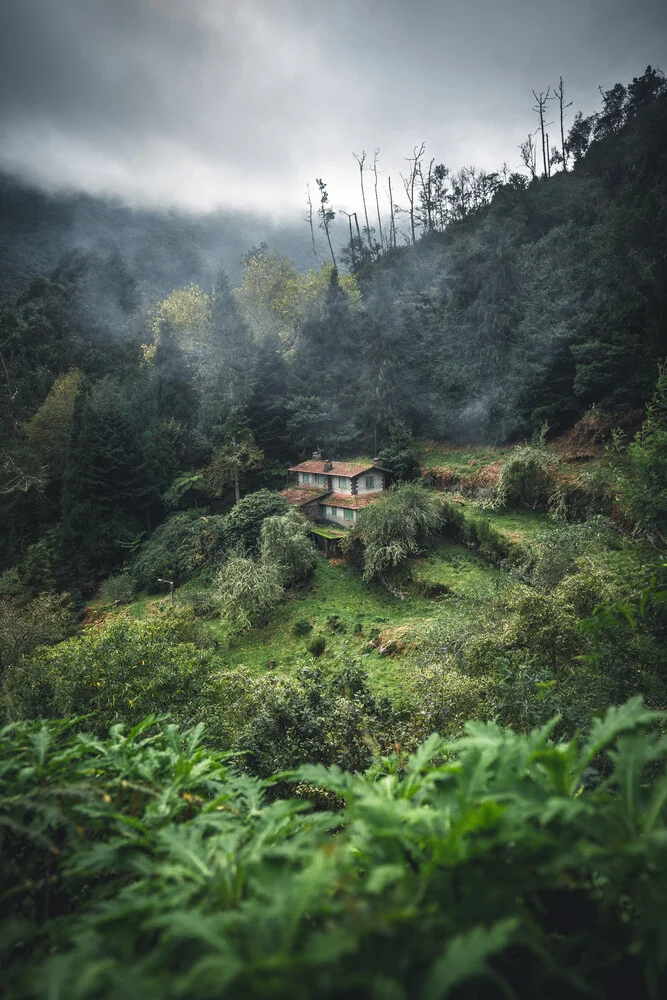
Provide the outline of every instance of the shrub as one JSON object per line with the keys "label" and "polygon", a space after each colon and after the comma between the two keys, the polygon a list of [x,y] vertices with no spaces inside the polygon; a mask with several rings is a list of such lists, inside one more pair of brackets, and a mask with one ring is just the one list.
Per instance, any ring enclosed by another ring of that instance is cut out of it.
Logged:
{"label": "shrub", "polygon": [[403,484],[393,487],[373,504],[360,511],[349,542],[345,547],[348,553],[353,549],[356,540],[363,540],[364,552],[364,564],[363,575],[365,582],[385,578],[400,567],[411,556],[417,554],[426,542],[441,527],[441,505],[438,499],[420,486],[411,484]]}
{"label": "shrub", "polygon": [[296,636],[303,636],[308,634],[313,628],[312,624],[307,619],[296,619],[293,624],[293,634]]}
{"label": "shrub", "polygon": [[626,456],[618,461],[621,473],[618,486],[622,504],[639,532],[662,545],[667,545],[667,361],[659,368],[659,376],[653,397],[647,408],[646,417],[642,429],[628,448]]}
{"label": "shrub", "polygon": [[386,743],[385,730],[391,723],[391,706],[387,698],[375,698],[368,688],[368,677],[358,663],[344,664],[328,680],[319,667],[311,662],[307,667],[302,666],[293,677],[275,673],[268,675],[252,675],[245,671],[222,671],[213,677],[210,715],[205,728],[217,727],[217,743],[246,753],[241,759],[244,768],[262,777],[312,761],[340,765],[360,772],[369,766],[373,758],[373,743]]}
{"label": "shrub", "polygon": [[99,591],[99,597],[105,604],[124,603],[129,603],[132,599],[134,595],[134,588],[133,581],[129,573],[124,572],[109,576],[101,585]]}
{"label": "shrub", "polygon": [[593,466],[583,470],[576,480],[557,482],[548,502],[549,514],[557,520],[581,520],[600,515],[608,517],[612,512],[616,499],[618,477],[609,466],[597,463]]}
{"label": "shrub", "polygon": [[312,574],[315,568],[317,559],[313,543],[307,538],[308,522],[298,511],[292,508],[285,514],[266,517],[262,523],[260,535],[260,558],[263,563],[274,565],[278,570],[282,584],[289,586],[304,580]]}
{"label": "shrub", "polygon": [[239,500],[225,517],[225,526],[227,533],[229,547],[235,547],[254,554],[258,553],[262,524],[266,518],[275,515],[284,515],[292,510],[286,500],[279,493],[263,489],[257,492],[247,495]]}
{"label": "shrub", "polygon": [[220,601],[211,591],[205,590],[198,590],[179,594],[179,600],[185,608],[189,608],[196,618],[208,618],[217,616],[220,612]]}
{"label": "shrub", "polygon": [[131,572],[138,589],[153,592],[159,589],[158,578],[174,580],[176,585],[182,584],[205,566],[210,565],[218,558],[226,543],[225,518],[221,516],[204,515],[199,511],[190,511],[170,516],[142,546],[132,563]]}
{"label": "shrub", "polygon": [[539,506],[546,506],[553,491],[553,469],[555,462],[553,455],[543,445],[521,445],[512,451],[501,468],[498,489],[499,500],[504,505],[510,507],[535,508]]}
{"label": "shrub", "polygon": [[17,568],[13,568],[5,571],[0,575],[0,601],[6,601],[25,602],[30,598],[30,593],[23,581]]}
{"label": "shrub", "polygon": [[211,652],[200,648],[202,633],[191,617],[183,612],[171,612],[166,616],[138,621],[118,616],[102,629],[93,628],[50,649],[39,649],[31,657],[9,667],[3,674],[3,698],[5,714],[10,719],[87,715],[86,727],[103,733],[119,721],[133,725],[150,712],[168,712],[179,722],[190,723],[198,717],[200,691],[212,668]]}
{"label": "shrub", "polygon": [[277,567],[258,562],[244,556],[234,555],[225,564],[216,578],[216,584],[221,604],[221,612],[228,622],[232,632],[239,632],[247,628],[261,623],[275,606],[283,598],[284,593]]}
{"label": "shrub", "polygon": [[551,590],[570,572],[577,569],[577,560],[581,557],[603,547],[611,548],[614,542],[616,533],[613,523],[602,518],[598,517],[585,522],[572,524],[565,524],[537,536],[532,568],[532,583],[542,590]]}
{"label": "shrub", "polygon": [[319,658],[324,652],[326,648],[326,640],[324,636],[318,635],[313,637],[307,646],[308,650],[315,659]]}
{"label": "shrub", "polygon": [[36,647],[54,645],[65,639],[73,627],[73,619],[68,603],[68,595],[42,594],[26,602],[0,600],[0,666],[4,667],[18,661],[21,657],[31,653]]}
{"label": "shrub", "polygon": [[[558,745],[551,738],[554,723],[523,736],[494,724],[467,723],[464,739],[446,741],[434,734],[409,758],[399,747],[365,775],[356,774],[371,755],[359,738],[357,766],[323,767],[336,751],[338,709],[357,733],[367,719],[357,699],[316,698],[320,685],[274,678],[254,688],[259,705],[247,734],[269,774],[289,759],[312,755],[289,780],[315,799],[317,789],[346,808],[321,812],[289,799],[267,801],[273,782],[236,774],[225,755],[205,752],[200,730],[185,732],[148,719],[131,732],[116,729],[105,739],[89,740],[64,723],[25,723],[0,733],[0,800],[3,859],[0,893],[8,918],[2,982],[11,997],[73,996],[83,1000],[105,996],[229,998],[344,997],[564,997],[663,996],[667,988],[667,955],[656,943],[664,939],[667,902],[665,751],[654,725],[665,715],[647,711],[637,697],[593,721],[583,736]],[[656,780],[647,780],[646,765],[654,767]]]}

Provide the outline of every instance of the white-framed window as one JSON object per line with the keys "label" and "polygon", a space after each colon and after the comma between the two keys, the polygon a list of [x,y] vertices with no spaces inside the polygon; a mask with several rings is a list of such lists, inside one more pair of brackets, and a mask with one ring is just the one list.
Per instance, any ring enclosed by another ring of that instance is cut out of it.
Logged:
{"label": "white-framed window", "polygon": [[365,485],[367,489],[373,489],[375,482],[373,475],[367,475],[365,478]]}
{"label": "white-framed window", "polygon": [[325,478],[323,475],[317,474],[314,477],[315,483],[318,485],[323,485],[325,482]]}
{"label": "white-framed window", "polygon": [[306,472],[304,472],[300,475],[302,475],[302,483],[305,484],[309,484],[310,482],[310,474]]}
{"label": "white-framed window", "polygon": [[347,489],[348,487],[348,481],[347,477],[338,477],[338,487],[343,489]]}
{"label": "white-framed window", "polygon": [[348,509],[349,508],[344,508],[344,519],[347,520],[354,520],[354,510]]}
{"label": "white-framed window", "polygon": [[328,516],[334,519],[337,515],[337,508],[335,507],[329,507],[328,510]]}

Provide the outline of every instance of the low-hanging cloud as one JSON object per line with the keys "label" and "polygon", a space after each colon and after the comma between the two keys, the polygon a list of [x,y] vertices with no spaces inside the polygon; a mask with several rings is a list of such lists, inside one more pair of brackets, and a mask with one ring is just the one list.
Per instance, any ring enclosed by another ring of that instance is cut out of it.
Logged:
{"label": "low-hanging cloud", "polygon": [[517,144],[532,126],[530,88],[544,89],[562,73],[571,87],[571,98],[594,104],[596,84],[610,85],[662,60],[667,34],[662,5],[652,0],[629,5],[616,0],[565,0],[555,7],[519,0],[412,0],[337,0],[4,0],[0,36],[0,168],[45,187],[116,196],[133,205],[169,205],[196,212],[232,208],[283,215],[300,211],[306,181],[324,175],[334,203],[350,206],[358,200],[352,150],[381,148],[381,167],[397,178],[413,145],[425,138],[433,155],[455,167],[467,162],[496,169],[504,159],[517,168]]}

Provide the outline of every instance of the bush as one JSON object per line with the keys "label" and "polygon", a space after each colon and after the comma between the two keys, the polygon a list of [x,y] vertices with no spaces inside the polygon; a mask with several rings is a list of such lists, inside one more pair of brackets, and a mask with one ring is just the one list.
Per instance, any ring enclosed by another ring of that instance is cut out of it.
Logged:
{"label": "bush", "polygon": [[124,572],[109,576],[100,587],[98,595],[104,604],[129,603],[132,599],[134,595],[134,587],[132,579],[129,573]]}
{"label": "bush", "polygon": [[658,380],[653,397],[647,409],[646,418],[641,431],[630,445],[624,458],[619,460],[620,476],[618,485],[621,501],[629,517],[636,527],[637,531],[663,546],[667,546],[667,362],[660,367]]}
{"label": "bush", "polygon": [[293,634],[296,636],[302,636],[306,635],[312,630],[313,626],[307,619],[296,619],[293,624]]}
{"label": "bush", "polygon": [[616,540],[616,532],[613,523],[602,518],[598,517],[586,522],[562,525],[551,529],[536,538],[535,553],[532,568],[532,583],[542,590],[551,590],[569,573],[578,569],[577,561],[582,555],[589,554],[602,548],[611,548]]}
{"label": "bush", "polygon": [[239,499],[225,518],[225,526],[227,533],[229,547],[242,549],[251,554],[257,554],[259,549],[260,535],[263,522],[268,517],[275,515],[285,515],[293,509],[279,493],[263,489]]}
{"label": "bush", "polygon": [[504,506],[526,508],[546,507],[554,489],[553,470],[555,460],[552,454],[543,446],[530,444],[517,447],[509,455],[501,468],[498,489],[499,500]]}
{"label": "bush", "polygon": [[68,595],[41,594],[36,598],[23,602],[0,600],[0,668],[16,662],[22,657],[31,653],[36,647],[54,645],[65,639],[73,628],[73,619],[68,603]]}
{"label": "bush", "polygon": [[178,598],[183,607],[190,609],[196,618],[209,618],[214,617],[220,614],[220,601],[211,591],[205,590],[198,590],[180,594]]}
{"label": "bush", "polygon": [[373,745],[392,743],[384,733],[391,722],[391,706],[387,698],[375,698],[368,688],[368,676],[358,663],[344,664],[328,679],[319,667],[311,663],[306,667],[302,666],[293,677],[275,673],[257,676],[244,671],[227,671],[216,674],[212,681],[210,719],[206,719],[206,729],[215,728],[218,744],[246,753],[241,759],[244,767],[252,773],[264,777],[309,761],[339,765],[357,771],[364,771],[373,761]]}
{"label": "bush", "polygon": [[5,571],[0,575],[0,601],[6,601],[24,603],[29,599],[30,593],[23,581],[17,568],[13,568]]}
{"label": "bush", "polygon": [[10,720],[45,717],[88,716],[85,726],[101,734],[120,721],[132,725],[151,712],[169,712],[176,721],[189,724],[198,718],[200,692],[213,666],[210,651],[200,648],[203,633],[190,616],[182,612],[170,612],[167,616],[139,621],[116,617],[103,629],[93,628],[50,649],[39,649],[31,657],[11,666],[4,671],[2,688],[5,714]]}
{"label": "bush", "polygon": [[209,566],[218,559],[226,543],[225,518],[221,516],[204,515],[199,511],[190,511],[170,516],[142,546],[132,563],[131,572],[138,589],[153,592],[159,589],[158,578],[173,580],[177,586],[184,583],[205,566]]}
{"label": "bush", "polygon": [[[410,758],[399,748],[359,776],[371,755],[361,733],[368,717],[358,699],[319,693],[324,683],[274,678],[255,686],[252,717],[245,738],[267,776],[299,756],[307,760],[290,779],[302,794],[346,803],[334,812],[305,808],[290,798],[266,801],[276,783],[236,774],[225,755],[205,752],[200,730],[186,732],[148,720],[129,732],[118,729],[102,740],[89,740],[64,723],[25,723],[0,733],[0,810],[3,856],[0,891],[7,917],[2,985],[12,997],[62,997],[231,998],[451,997],[555,997],[663,996],[667,990],[667,954],[655,944],[664,939],[667,904],[665,753],[654,724],[665,720],[635,699],[592,721],[584,735],[561,745],[552,741],[553,723],[523,736],[494,724],[469,723],[463,739],[448,742],[433,734]],[[347,727],[359,735],[353,765],[326,767]],[[657,778],[646,779],[649,763]]]}
{"label": "bush", "polygon": [[225,564],[216,578],[216,584],[221,604],[221,612],[228,622],[232,632],[239,632],[263,622],[268,614],[283,597],[284,593],[277,567],[258,562],[244,556],[234,555]]}
{"label": "bush", "polygon": [[358,540],[363,542],[364,550],[363,577],[366,582],[385,578],[404,564],[409,557],[418,553],[424,545],[440,527],[442,509],[440,501],[419,485],[403,484],[393,487],[373,504],[361,510],[344,549],[349,555]]}
{"label": "bush", "polygon": [[317,559],[314,546],[307,536],[308,522],[298,511],[292,508],[285,514],[266,517],[262,523],[260,535],[260,558],[263,563],[273,565],[277,568],[283,586],[289,586],[307,579],[314,571]]}
{"label": "bush", "polygon": [[326,641],[325,636],[317,635],[308,643],[307,647],[314,659],[319,658],[324,652],[326,648]]}

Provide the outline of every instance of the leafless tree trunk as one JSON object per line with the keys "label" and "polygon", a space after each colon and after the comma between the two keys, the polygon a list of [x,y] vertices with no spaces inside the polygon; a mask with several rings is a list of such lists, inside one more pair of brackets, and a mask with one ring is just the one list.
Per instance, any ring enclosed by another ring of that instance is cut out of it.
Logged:
{"label": "leafless tree trunk", "polygon": [[356,266],[356,251],[352,228],[352,224],[351,220],[353,215],[356,217],[356,213],[349,213],[341,209],[341,212],[348,218],[349,230],[350,262],[354,269]]}
{"label": "leafless tree trunk", "polygon": [[530,171],[531,179],[535,179],[536,175],[536,149],[533,140],[532,134],[529,134],[527,138],[519,147],[521,154],[522,160],[526,168]]}
{"label": "leafless tree trunk", "polygon": [[419,148],[415,146],[413,149],[413,158],[405,158],[410,165],[410,172],[408,178],[401,176],[405,191],[409,204],[409,210],[411,229],[411,243],[416,244],[415,223],[415,189],[416,179],[420,170],[420,162],[425,151],[425,144],[423,141]]}
{"label": "leafless tree trunk", "polygon": [[334,267],[338,267],[336,261],[330,237],[330,224],[335,218],[335,212],[327,207],[328,203],[328,193],[326,189],[326,185],[321,178],[316,180],[320,194],[320,209],[317,210],[320,217],[320,227],[324,230],[329,247]]}
{"label": "leafless tree trunk", "polygon": [[396,247],[396,237],[395,216],[391,180],[390,175],[388,179],[390,206],[390,221],[389,244],[390,246]]}
{"label": "leafless tree trunk", "polygon": [[559,79],[559,86],[553,89],[559,105],[561,144],[561,152],[562,156],[563,170],[567,172],[569,155],[567,149],[564,128],[564,114],[566,109],[572,106],[572,101],[565,103],[564,100],[565,96],[564,91],[564,82],[562,76]]}
{"label": "leafless tree trunk", "polygon": [[368,240],[369,248],[372,249],[372,242],[366,203],[363,176],[366,153],[362,150],[361,157],[355,153],[352,153],[359,166],[360,174],[360,183],[365,217],[367,240]]}
{"label": "leafless tree trunk", "polygon": [[304,221],[307,221],[309,225],[311,234],[312,248],[316,263],[318,260],[314,237],[313,214],[313,208],[310,193],[309,182],[307,185],[307,214],[304,218]]}
{"label": "leafless tree trunk", "polygon": [[378,181],[377,160],[380,149],[376,149],[374,153],[373,169],[374,177],[374,186],[376,206],[378,222],[378,228],[381,248],[384,248],[384,238],[380,210],[378,192]]}
{"label": "leafless tree trunk", "polygon": [[546,129],[552,122],[545,123],[545,114],[548,102],[552,99],[551,88],[548,86],[547,93],[541,92],[538,95],[533,89],[533,94],[537,103],[532,110],[539,116],[539,129],[541,134],[541,138],[543,165],[543,176],[548,176],[548,164],[546,142]]}

